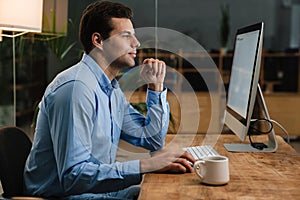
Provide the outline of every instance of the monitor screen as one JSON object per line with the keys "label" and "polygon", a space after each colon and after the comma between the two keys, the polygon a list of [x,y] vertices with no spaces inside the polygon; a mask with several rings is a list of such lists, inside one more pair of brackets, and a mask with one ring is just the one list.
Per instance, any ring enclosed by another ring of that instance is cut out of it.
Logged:
{"label": "monitor screen", "polygon": [[230,84],[228,94],[228,101],[227,106],[229,107],[243,118],[246,119],[249,105],[249,101],[251,92],[251,85],[253,80],[255,60],[256,56],[258,42],[259,36],[259,30],[254,31],[237,35],[235,45],[234,55],[231,74]]}
{"label": "monitor screen", "polygon": [[243,142],[246,137],[250,122],[253,111],[255,101],[259,78],[262,47],[263,29],[263,22],[256,24],[252,25],[239,29],[238,30],[235,37],[234,48],[233,60],[232,65],[229,86],[228,91],[226,112],[225,119],[225,123]]}

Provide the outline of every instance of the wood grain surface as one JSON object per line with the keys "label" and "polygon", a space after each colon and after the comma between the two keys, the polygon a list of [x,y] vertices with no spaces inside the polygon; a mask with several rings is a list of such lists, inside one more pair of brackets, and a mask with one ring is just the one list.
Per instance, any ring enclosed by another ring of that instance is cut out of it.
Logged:
{"label": "wood grain surface", "polygon": [[[201,184],[195,173],[177,174],[163,174],[151,173],[144,176],[141,192],[138,200],[143,200],[166,199],[170,200],[177,199],[237,199],[241,200],[268,199],[300,199],[300,155],[288,144],[279,136],[277,136],[279,147],[276,153],[233,153],[227,152],[223,145],[225,143],[238,142],[236,136],[228,134],[229,135],[220,135],[214,147],[220,154],[229,157],[230,180],[228,184],[221,186],[212,186]],[[191,140],[193,145],[201,144],[204,139],[205,135],[199,135],[176,137],[176,135],[167,135],[166,143],[174,146],[186,145],[186,141]]]}

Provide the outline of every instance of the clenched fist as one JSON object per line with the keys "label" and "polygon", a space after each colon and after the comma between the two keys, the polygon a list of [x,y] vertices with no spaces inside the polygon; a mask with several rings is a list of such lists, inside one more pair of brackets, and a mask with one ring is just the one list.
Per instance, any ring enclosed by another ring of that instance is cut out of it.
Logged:
{"label": "clenched fist", "polygon": [[166,72],[166,65],[163,61],[156,59],[150,58],[143,60],[143,63],[141,71],[141,75],[144,80],[148,85],[148,89],[150,89],[155,91],[159,91],[159,92],[163,91],[163,83],[165,78]]}

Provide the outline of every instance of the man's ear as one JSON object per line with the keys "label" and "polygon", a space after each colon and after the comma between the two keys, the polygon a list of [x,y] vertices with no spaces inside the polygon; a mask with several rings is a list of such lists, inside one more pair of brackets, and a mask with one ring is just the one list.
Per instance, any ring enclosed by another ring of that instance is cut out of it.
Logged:
{"label": "man's ear", "polygon": [[94,46],[99,48],[102,49],[103,45],[103,39],[101,35],[98,33],[96,32],[92,34],[92,42]]}

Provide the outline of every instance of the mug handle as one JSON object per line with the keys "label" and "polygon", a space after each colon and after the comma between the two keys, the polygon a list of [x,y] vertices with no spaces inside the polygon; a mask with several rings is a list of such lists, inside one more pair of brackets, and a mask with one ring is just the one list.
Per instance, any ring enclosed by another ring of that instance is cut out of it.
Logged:
{"label": "mug handle", "polygon": [[205,164],[205,161],[203,160],[199,160],[195,162],[193,166],[194,170],[196,173],[200,178],[201,180],[203,177],[203,175],[201,175],[200,168],[200,164]]}

